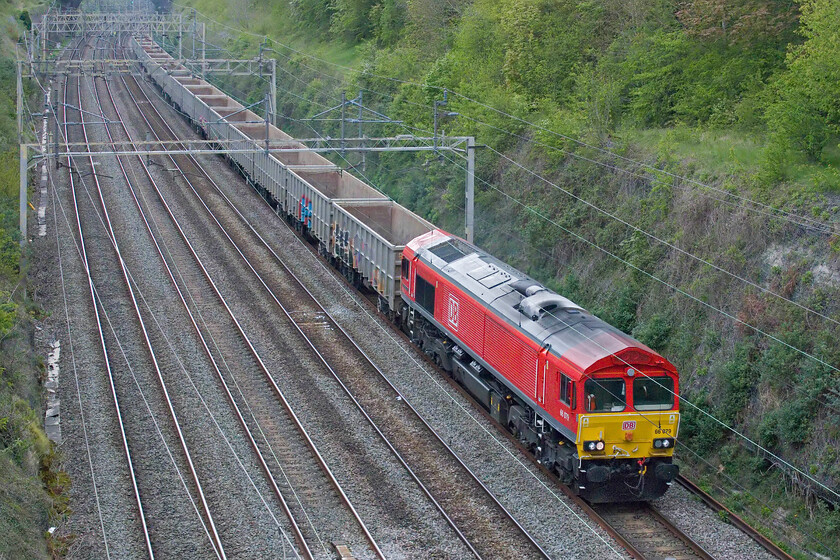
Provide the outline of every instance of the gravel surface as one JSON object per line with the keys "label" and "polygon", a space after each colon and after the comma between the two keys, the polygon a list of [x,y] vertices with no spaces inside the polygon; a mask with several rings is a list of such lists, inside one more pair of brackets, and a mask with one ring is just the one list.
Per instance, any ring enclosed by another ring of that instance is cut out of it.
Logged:
{"label": "gravel surface", "polygon": [[[372,312],[372,307],[323,264],[312,256],[311,252],[272,210],[217,157],[204,156],[201,161],[217,174],[228,195],[273,248],[317,296],[339,323],[350,332],[406,395],[449,440],[464,458],[484,472],[485,481],[508,507],[517,512],[519,520],[556,556],[577,557],[607,556],[613,553],[604,546],[599,550],[600,539],[615,545],[586,519],[534,467],[519,457],[518,452],[457,393],[423,362],[415,349],[396,337]],[[724,522],[699,502],[684,503],[686,491],[676,487],[656,504],[687,533],[718,557],[766,557],[766,553],[750,538]],[[181,134],[194,137],[188,127],[181,123]],[[715,544],[719,535],[726,535],[725,543]],[[674,512],[687,511],[679,519]]]}
{"label": "gravel surface", "polygon": [[[194,331],[189,328],[188,318],[138,215],[134,201],[124,189],[114,191],[110,204],[124,212],[123,220],[117,227],[117,236],[124,240],[126,259],[137,267],[134,274],[150,308],[146,313],[154,315],[155,319],[145,318],[151,330],[153,344],[160,356],[163,374],[171,395],[222,541],[227,553],[236,558],[279,557],[289,552],[290,545],[280,534],[280,527],[288,535],[288,527],[266,481],[219,385],[218,379],[211,374],[211,365]],[[136,157],[130,158],[134,171],[129,173],[141,197],[150,202],[151,191]]]}
{"label": "gravel surface", "polygon": [[[39,337],[45,346],[53,340],[61,340],[62,348],[58,394],[61,400],[62,443],[57,447],[63,456],[63,467],[72,481],[69,496],[73,513],[59,529],[59,535],[76,535],[67,558],[106,558],[106,539],[109,552],[121,557],[132,557],[132,553],[142,549],[140,530],[126,462],[119,435],[110,388],[103,374],[105,370],[86,278],[73,239],[74,231],[68,227],[53,197],[48,205],[51,216],[47,223],[48,233],[46,237],[33,240],[30,279],[38,286],[41,306],[53,313],[45,321]],[[70,201],[66,197],[61,202],[68,210]],[[62,287],[66,289],[67,307],[65,312],[64,294]],[[51,185],[50,192],[56,194]]]}
{"label": "gravel surface", "polygon": [[[172,164],[161,161],[152,170],[186,232],[279,385],[389,558],[463,558],[467,551],[324,370],[265,295],[180,179],[173,180]],[[218,157],[206,156],[200,160],[252,224],[343,327],[521,523],[554,558],[624,557],[623,551],[526,458],[386,324],[374,312],[371,305],[321,262],[247,184]],[[227,554],[233,558],[279,558],[289,553],[277,530],[287,524],[213,370],[147,234],[114,158],[99,164],[106,200],[121,248],[144,297],[142,312]],[[57,195],[71,225],[54,205],[53,233],[33,242],[32,276],[48,309],[54,310],[38,337],[46,344],[61,339],[62,450],[72,479],[71,508],[75,512],[59,532],[77,535],[68,558],[104,558],[107,552],[120,559],[144,556],[138,518],[84,272],[72,241],[76,232],[66,171],[56,174]],[[189,498],[195,492],[134,313],[113,251],[87,194],[80,204],[96,284],[114,330],[107,338],[140,487],[156,551],[167,557],[209,557],[213,553]],[[283,442],[291,437],[282,409],[271,396],[241,341],[230,338],[231,326],[179,239],[134,157],[128,175],[136,179],[144,208],[156,215],[156,232],[166,239],[169,262],[176,263],[217,346],[214,351],[229,383],[236,381],[242,391],[237,400],[252,411],[251,425],[269,433],[261,446],[275,454],[276,463],[295,473],[311,466],[297,445]],[[676,485],[655,505],[712,554],[721,558],[766,558],[764,550]],[[324,481],[289,476],[324,541],[350,543],[359,558],[371,557],[347,513],[333,508],[334,491]],[[187,124],[146,86],[146,90],[170,125],[186,138],[196,137]],[[134,137],[144,138],[145,124],[130,110],[121,108]],[[121,107],[130,107],[130,99],[122,91],[116,98]],[[104,140],[104,127],[98,126],[91,140]],[[238,221],[229,211],[219,218],[232,225]],[[187,482],[180,482],[167,448]],[[63,267],[64,284],[56,270],[59,253]],[[67,292],[68,311],[65,317],[62,286]]]}
{"label": "gravel surface", "polygon": [[[76,227],[67,185],[67,167],[58,171],[50,164],[47,231],[47,236],[32,238],[29,276],[38,301],[50,313],[39,332],[39,340],[45,345],[60,339],[64,350],[61,356],[58,396],[62,401],[62,443],[58,447],[63,457],[63,467],[73,481],[69,493],[72,516],[59,526],[58,536],[71,536],[68,558],[104,558],[109,553],[117,557],[132,557],[144,549],[124,452],[120,440],[111,391],[104,373],[105,368],[86,276],[77,249]],[[57,101],[62,99],[60,90],[52,93]]]}
{"label": "gravel surface", "polygon": [[[58,213],[58,237],[65,273],[73,346],[62,354],[61,392],[65,400],[63,453],[73,482],[70,507],[76,513],[60,531],[64,535],[75,535],[69,558],[145,557],[137,510],[116,425],[116,418],[85,277],[73,244],[75,225],[66,172],[57,177],[57,194],[63,206],[50,208]],[[208,557],[214,554],[189,497],[195,490],[185,473],[186,485],[180,480],[166,449],[170,449],[182,474],[186,472],[182,454],[175,440],[169,415],[162,405],[160,387],[139,333],[139,326],[111,247],[93,205],[81,189],[79,203],[94,280],[115,333],[105,332],[131,450],[155,550],[161,557]],[[198,469],[208,475],[202,479],[213,512],[224,511],[216,520],[231,557],[246,558],[281,557],[290,550],[278,537],[276,524],[256,497],[254,490],[222,442],[212,422],[198,417],[207,413],[173,358],[166,358],[167,345],[160,331],[152,336],[180,416],[190,428],[186,435]],[[138,227],[136,209],[119,184],[120,169],[112,160],[96,166],[101,177],[113,177],[113,184],[102,181],[115,229],[133,273],[180,358],[200,386],[205,368],[190,338],[181,336],[183,321],[175,315],[156,254],[151,256]],[[48,237],[34,247],[33,274],[45,297],[48,308],[59,310],[43,331],[45,343],[65,335],[61,277],[57,273],[55,237]],[[204,393],[215,394],[215,416],[257,482],[265,485],[230,417],[229,408],[210,379]],[[80,409],[86,416],[88,446],[80,423]],[[92,190],[94,186],[89,174],[83,182]],[[86,110],[93,101],[92,94],[85,97]],[[75,371],[80,389],[77,394]]]}
{"label": "gravel surface", "polygon": [[683,532],[700,545],[710,554],[717,558],[736,560],[768,560],[775,558],[736,527],[724,522],[697,497],[675,483],[665,496],[653,502],[656,507]]}

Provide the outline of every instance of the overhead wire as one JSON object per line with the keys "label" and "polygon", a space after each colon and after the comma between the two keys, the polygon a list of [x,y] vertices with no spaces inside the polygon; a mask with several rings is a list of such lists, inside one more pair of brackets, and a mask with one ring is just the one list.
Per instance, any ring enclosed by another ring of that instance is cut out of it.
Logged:
{"label": "overhead wire", "polygon": [[[765,293],[795,306],[808,313],[812,313],[824,319],[839,325],[840,322],[826,315],[801,304],[771,290],[757,284],[737,274],[731,272],[705,259],[687,251],[673,244],[630,223],[611,212],[607,211],[575,194],[561,187],[555,183],[536,173],[491,147],[487,147],[492,151],[505,160],[531,174],[553,187],[583,203],[595,210],[656,241],[682,254],[698,261]],[[819,362],[823,365],[839,371],[830,364],[760,329],[751,325],[724,311],[713,306],[708,305],[729,318],[740,322],[745,326],[791,349]],[[674,286],[666,284],[684,295],[688,295]],[[302,79],[290,72],[286,71],[297,80],[302,82]],[[694,300],[701,302],[698,298],[691,296]]]}
{"label": "overhead wire", "polygon": [[[774,336],[759,329],[741,320],[722,310],[718,309],[686,292],[685,292],[677,287],[670,284],[659,279],[647,272],[642,270],[634,266],[630,262],[622,261],[627,265],[637,269],[637,270],[645,275],[650,277],[655,280],[659,281],[663,283],[670,288],[685,296],[689,297],[697,302],[712,308],[726,316],[734,321],[738,322],[751,329],[770,338],[778,343],[786,346],[790,349],[800,353],[808,357],[817,361],[823,365],[837,371],[837,368],[835,368],[830,364],[818,358],[783,341]],[[815,313],[820,316],[836,323],[836,321],[818,312],[811,310],[806,307],[791,301],[786,298],[782,298],[789,302],[799,306],[804,310],[810,311]],[[738,279],[752,285],[757,288],[761,289],[763,288],[753,283],[746,279],[741,278],[736,275],[733,275],[722,269],[716,267],[722,272],[729,274]],[[555,222],[543,216],[538,213],[542,218],[554,223],[554,225],[563,229],[569,234],[574,236],[573,232],[567,230]],[[623,260],[613,253],[606,250],[596,245],[592,245],[598,249],[604,251],[609,255],[620,260]],[[734,429],[728,426],[724,423],[710,415],[709,416],[718,422],[723,426],[726,427],[734,432]],[[635,229],[641,233],[647,233],[640,229],[641,228],[636,228],[630,224],[621,220],[626,225],[627,225]],[[742,437],[750,441],[754,444],[758,445],[746,436],[742,434],[738,434]],[[472,102],[476,102],[476,101],[472,99],[465,96],[460,96],[465,99]],[[641,162],[636,162],[627,158],[623,158],[623,156],[619,156],[628,161],[630,161],[637,164],[641,164]],[[671,177],[685,179],[684,177],[679,177],[674,174],[665,173],[669,175],[673,176]],[[590,244],[592,243],[583,238],[578,236],[580,241],[584,241]],[[783,297],[776,294],[768,290],[764,289],[766,293],[770,293],[778,296],[779,297]],[[702,259],[704,263],[714,267],[716,266]],[[694,258],[699,258],[687,252],[684,252],[688,255]],[[307,125],[315,131],[317,135],[319,133],[311,125]],[[519,163],[505,157],[507,159],[512,163]],[[300,54],[306,54],[292,49],[291,50]],[[782,461],[786,463],[784,460],[774,455],[773,456]],[[487,106],[485,107],[498,111],[497,109]],[[505,113],[508,117],[516,118],[509,114]],[[504,155],[499,152],[492,150],[501,156]],[[499,191],[502,194],[509,197],[505,192]],[[520,119],[524,124],[528,122]],[[559,188],[560,187],[554,184],[555,188]],[[530,172],[530,170],[528,170],[522,166],[522,168]],[[704,414],[709,414],[705,412],[700,409]],[[523,204],[517,200],[516,203]],[[802,475],[806,473],[800,471]],[[554,131],[545,130],[548,132],[552,132]],[[656,169],[657,172],[662,171],[657,169]],[[799,223],[800,226],[805,224]],[[732,193],[724,193],[728,195]],[[653,238],[659,240],[655,236]],[[679,249],[672,246],[672,248]],[[532,122],[527,124],[533,124]],[[607,152],[611,154],[613,152]],[[483,124],[488,124],[486,123],[480,123]],[[529,210],[533,210],[531,209],[528,207]],[[768,451],[771,455],[773,454]],[[616,153],[612,155],[617,155]],[[749,202],[754,202],[753,200]],[[791,467],[796,468],[791,465]],[[311,101],[312,100],[306,100]],[[477,103],[482,104],[478,102]],[[324,62],[326,61],[321,61]],[[405,81],[400,81],[403,82]],[[419,84],[414,84],[417,85]],[[499,189],[494,189],[497,190]],[[692,404],[694,403],[689,403]]]}
{"label": "overhead wire", "polygon": [[[540,131],[555,135],[563,139],[649,170],[654,176],[643,175],[622,167],[597,160],[560,147],[547,144],[461,113],[459,115],[482,126],[485,126],[532,144],[563,153],[571,157],[639,178],[660,184],[683,188],[677,181],[685,181],[698,187],[757,206],[757,209],[706,194],[712,200],[770,217],[779,218],[802,227],[825,233],[840,233],[835,224],[829,224],[804,216],[785,211],[738,194],[651,165],[590,144],[515,116],[473,99],[454,90],[438,86],[397,79],[339,65],[334,66],[363,75],[428,89],[445,90],[466,101],[474,103]],[[289,56],[274,49],[268,49],[283,57],[291,63],[299,65],[339,83],[344,83],[342,78],[323,72],[311,66],[293,60]],[[280,45],[290,51],[326,64],[334,65],[328,61],[307,54],[277,42]],[[400,97],[399,102],[432,110],[433,106],[423,104]],[[395,99],[395,95],[381,92],[362,87],[364,91]],[[662,174],[672,178],[675,182],[668,182],[656,177],[655,174]]]}
{"label": "overhead wire", "polygon": [[[613,252],[582,236],[572,231],[481,178],[476,177],[482,182],[511,201],[577,239],[617,260],[626,266],[631,268],[677,292],[682,294],[700,304],[717,311],[731,319],[795,351],[800,353],[837,372],[840,370],[821,359],[795,347],[780,339],[706,302],[629,262]],[[693,408],[750,444],[797,472],[829,493],[840,499],[840,493],[833,490],[812,476],[761,445],[745,434],[736,429],[687,399],[678,395],[671,389],[661,386],[664,389],[669,391]],[[593,338],[589,336],[570,325],[565,324],[629,367],[635,367],[616,354],[611,352]],[[559,321],[566,323],[561,318],[554,315]],[[461,165],[454,161],[455,165]]]}

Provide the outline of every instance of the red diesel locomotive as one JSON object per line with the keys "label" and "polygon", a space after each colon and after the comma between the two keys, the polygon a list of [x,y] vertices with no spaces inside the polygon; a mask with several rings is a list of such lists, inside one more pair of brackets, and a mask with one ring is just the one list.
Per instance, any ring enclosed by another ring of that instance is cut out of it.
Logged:
{"label": "red diesel locomotive", "polygon": [[490,410],[492,416],[526,444],[542,464],[558,473],[578,494],[592,502],[649,500],[662,495],[679,472],[671,460],[679,426],[678,377],[675,367],[656,352],[513,268],[463,240],[436,229],[409,242],[403,252],[400,286],[404,303],[399,322],[417,344]]}

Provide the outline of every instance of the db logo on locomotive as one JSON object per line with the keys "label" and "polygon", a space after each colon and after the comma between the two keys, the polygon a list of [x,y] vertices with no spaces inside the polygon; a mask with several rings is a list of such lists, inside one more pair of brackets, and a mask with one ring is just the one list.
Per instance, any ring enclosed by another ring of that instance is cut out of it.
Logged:
{"label": "db logo on locomotive", "polygon": [[459,321],[459,302],[454,296],[450,295],[448,302],[448,322],[453,328],[457,329]]}
{"label": "db logo on locomotive", "polygon": [[622,425],[622,430],[626,431],[633,430],[636,428],[636,421],[624,421]]}

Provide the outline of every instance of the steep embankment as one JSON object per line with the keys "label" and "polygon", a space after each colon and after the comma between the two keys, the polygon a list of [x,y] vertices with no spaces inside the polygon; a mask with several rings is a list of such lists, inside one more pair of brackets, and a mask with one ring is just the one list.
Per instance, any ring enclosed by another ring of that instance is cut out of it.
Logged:
{"label": "steep embankment", "polygon": [[[46,536],[48,527],[65,513],[66,501],[62,496],[70,484],[58,469],[59,458],[53,445],[43,432],[43,400],[40,380],[44,373],[44,362],[35,346],[36,323],[43,313],[38,305],[34,287],[27,282],[26,271],[19,270],[18,191],[18,146],[15,116],[16,84],[15,41],[30,23],[29,11],[44,11],[35,1],[3,2],[0,11],[4,32],[0,47],[0,558],[48,558],[65,546]],[[27,95],[31,106],[40,98],[27,83]]]}

